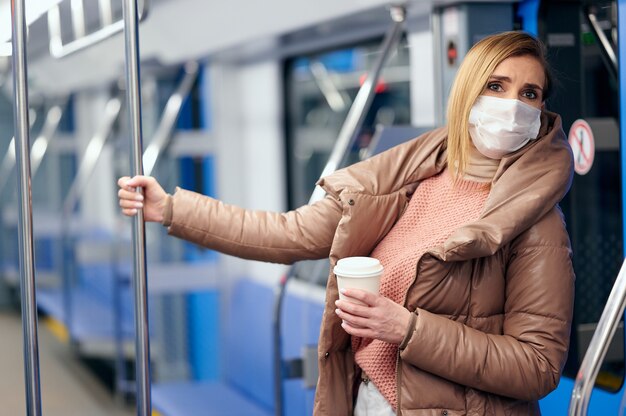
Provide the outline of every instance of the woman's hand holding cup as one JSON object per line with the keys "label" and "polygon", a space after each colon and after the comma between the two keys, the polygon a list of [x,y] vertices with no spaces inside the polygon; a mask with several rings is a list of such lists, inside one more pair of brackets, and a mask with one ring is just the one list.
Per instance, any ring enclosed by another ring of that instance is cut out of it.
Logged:
{"label": "woman's hand holding cup", "polygon": [[342,326],[350,335],[366,338],[378,339],[389,343],[400,344],[404,338],[410,319],[410,312],[402,306],[385,297],[378,294],[383,267],[377,259],[369,257],[350,257],[339,260],[334,270],[337,280],[340,299],[336,301],[336,313],[342,320]]}

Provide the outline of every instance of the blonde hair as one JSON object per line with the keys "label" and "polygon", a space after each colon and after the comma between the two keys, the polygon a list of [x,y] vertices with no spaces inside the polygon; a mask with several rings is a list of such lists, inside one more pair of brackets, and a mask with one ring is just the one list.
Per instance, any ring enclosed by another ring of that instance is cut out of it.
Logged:
{"label": "blonde hair", "polygon": [[465,172],[470,148],[470,140],[468,120],[470,111],[476,100],[484,91],[490,76],[498,65],[507,58],[515,56],[531,56],[537,59],[544,69],[545,73],[545,81],[542,97],[544,101],[550,95],[552,80],[549,67],[545,57],[545,46],[538,40],[527,33],[512,31],[489,36],[481,40],[470,49],[460,66],[450,92],[447,111],[448,123],[447,159],[450,171],[455,179],[461,176]]}

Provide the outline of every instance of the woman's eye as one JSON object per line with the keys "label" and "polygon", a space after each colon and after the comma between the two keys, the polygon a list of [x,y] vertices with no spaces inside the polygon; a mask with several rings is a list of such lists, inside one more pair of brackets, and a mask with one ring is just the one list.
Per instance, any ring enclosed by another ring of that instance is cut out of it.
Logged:
{"label": "woman's eye", "polygon": [[499,83],[489,83],[487,87],[488,89],[492,91],[498,91],[496,92],[504,91]]}
{"label": "woman's eye", "polygon": [[522,95],[524,96],[522,97],[533,100],[537,98],[538,96],[536,92],[534,91],[525,91]]}

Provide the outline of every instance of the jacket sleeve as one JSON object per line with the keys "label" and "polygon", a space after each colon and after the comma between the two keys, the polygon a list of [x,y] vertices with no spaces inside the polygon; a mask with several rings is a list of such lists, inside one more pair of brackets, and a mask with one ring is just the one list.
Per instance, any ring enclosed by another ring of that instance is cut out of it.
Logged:
{"label": "jacket sleeve", "polygon": [[178,189],[172,197],[171,208],[171,222],[168,228],[169,234],[223,253],[247,259],[289,264],[299,260],[324,258],[328,256],[337,225],[341,217],[342,209],[339,201],[330,196],[311,205],[307,205],[286,213],[246,210],[191,191]]}
{"label": "jacket sleeve", "polygon": [[401,358],[421,369],[460,384],[488,392],[523,400],[534,401],[546,395],[557,387],[567,354],[573,309],[574,287],[574,275],[571,262],[571,252],[568,241],[565,245],[530,245],[514,248],[506,270],[506,295],[502,334],[489,334],[441,316],[419,309],[411,333],[405,339],[405,345],[401,345]]}

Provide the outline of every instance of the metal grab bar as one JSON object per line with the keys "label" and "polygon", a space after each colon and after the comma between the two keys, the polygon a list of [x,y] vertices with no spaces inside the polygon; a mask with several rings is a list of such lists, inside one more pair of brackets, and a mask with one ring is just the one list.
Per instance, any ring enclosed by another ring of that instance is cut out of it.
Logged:
{"label": "metal grab bar", "polygon": [[[358,134],[375,94],[375,88],[383,68],[392,50],[398,45],[406,15],[405,7],[399,6],[391,6],[390,14],[393,24],[386,34],[381,47],[381,52],[367,76],[352,104],[329,159],[320,177],[323,177],[335,171],[344,161]],[[284,372],[282,358],[281,315],[287,284],[290,278],[296,274],[297,262],[280,281],[275,291],[275,296],[273,316],[274,374],[275,416],[284,416],[283,405],[283,388],[282,384]],[[323,198],[325,193],[321,187],[317,186],[310,197],[309,204],[313,203]]]}
{"label": "metal grab bar", "polygon": [[618,275],[585,355],[577,375],[570,402],[569,413],[570,416],[581,416],[586,415],[592,390],[602,362],[608,350],[609,344],[615,334],[617,327],[626,307],[626,260],[625,260]]}
{"label": "metal grab bar", "polygon": [[200,65],[196,62],[188,62],[184,68],[185,74],[176,91],[171,95],[166,104],[161,120],[153,138],[143,153],[144,174],[148,176],[151,175],[153,169],[162,153],[170,144],[176,121],[179,117],[182,106],[185,99],[188,95],[197,77]]}
{"label": "metal grab bar", "polygon": [[602,52],[609,71],[613,78],[617,80],[618,74],[618,63],[616,53],[610,41],[599,24],[595,14],[588,10],[584,14],[595,36],[600,42]]}
{"label": "metal grab bar", "polygon": [[20,205],[18,220],[18,236],[21,291],[21,307],[23,330],[23,344],[26,399],[26,410],[28,416],[36,416],[41,415],[41,401],[37,309],[36,300],[34,264],[32,201],[30,167],[29,127],[28,80],[26,56],[26,37],[25,0],[13,0],[12,5],[12,47],[14,110],[14,115],[16,134],[16,163],[18,170],[18,193]]}
{"label": "metal grab bar", "polygon": [[[101,16],[101,21],[105,26],[98,30],[85,36],[84,33],[84,14],[73,11],[73,27],[77,39],[66,44],[63,44],[61,27],[61,19],[58,5],[50,9],[48,12],[49,50],[51,55],[56,58],[61,58],[79,51],[104,40],[120,32],[124,29],[124,21],[121,20],[111,23],[112,13],[110,4],[106,5],[104,0],[99,0],[99,9]],[[150,7],[150,0],[144,0],[142,8],[139,14],[139,21],[143,21],[147,18]],[[82,0],[79,0],[80,7],[74,7],[75,2],[72,2],[72,10],[82,10]],[[82,20],[78,19],[82,16]]]}
{"label": "metal grab bar", "polygon": [[[137,414],[141,416],[151,416],[151,407],[150,346],[147,295],[145,224],[142,210],[139,210],[132,220],[133,266],[133,281],[135,316],[135,350]],[[126,89],[132,137],[131,150],[131,170],[133,175],[141,175],[143,171],[142,155],[143,151],[142,138],[141,97],[139,39],[137,8],[137,0],[123,0],[125,44]],[[137,188],[139,192],[143,193],[143,189]]]}
{"label": "metal grab bar", "polygon": [[[328,161],[319,177],[321,178],[335,171],[341,164],[349,152],[349,150],[353,144],[367,114],[367,111],[375,95],[375,88],[381,72],[391,52],[398,43],[402,32],[402,28],[405,18],[406,12],[404,8],[399,6],[392,6],[390,12],[391,18],[395,22],[384,38],[381,48],[381,52],[358,92],[339,133],[337,140]],[[325,193],[321,187],[316,186],[309,201],[310,204],[323,198]]]}

